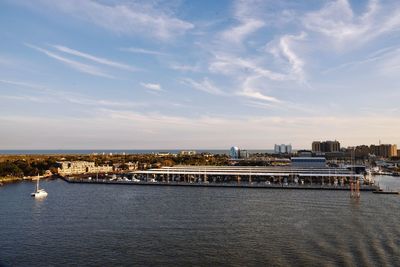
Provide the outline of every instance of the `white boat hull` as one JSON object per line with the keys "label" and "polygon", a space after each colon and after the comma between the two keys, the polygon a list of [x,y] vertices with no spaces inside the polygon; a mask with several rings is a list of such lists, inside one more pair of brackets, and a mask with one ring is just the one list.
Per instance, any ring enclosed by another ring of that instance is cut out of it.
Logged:
{"label": "white boat hull", "polygon": [[48,193],[43,190],[38,191],[40,192],[35,192],[30,195],[33,197],[38,198],[42,198],[47,197]]}

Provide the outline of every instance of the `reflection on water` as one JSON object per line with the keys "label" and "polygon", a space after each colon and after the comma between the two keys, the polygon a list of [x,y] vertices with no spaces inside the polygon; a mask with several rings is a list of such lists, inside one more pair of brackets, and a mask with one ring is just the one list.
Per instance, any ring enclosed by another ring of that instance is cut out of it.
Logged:
{"label": "reflection on water", "polygon": [[389,176],[385,176],[381,175],[383,176],[375,176],[375,181],[379,186],[382,189],[386,191],[400,191],[400,177]]}
{"label": "reflection on water", "polygon": [[108,185],[68,184],[62,181],[43,182],[43,186],[49,194],[47,198],[38,201],[31,197],[32,183],[20,183],[0,188],[0,264],[22,266],[57,265],[75,265],[112,266],[116,265],[163,266],[185,266],[190,265],[213,266],[267,266],[271,265],[280,266],[296,265],[301,266],[396,266],[400,261],[400,197],[390,195],[377,195],[370,192],[362,192],[360,199],[351,199],[349,192],[288,190],[159,187]]}

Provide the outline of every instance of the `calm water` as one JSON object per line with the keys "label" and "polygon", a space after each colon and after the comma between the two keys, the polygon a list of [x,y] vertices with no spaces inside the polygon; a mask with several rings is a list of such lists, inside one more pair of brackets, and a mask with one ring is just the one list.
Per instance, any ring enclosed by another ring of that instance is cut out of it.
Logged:
{"label": "calm water", "polygon": [[[34,184],[27,182],[0,187],[0,265],[11,266],[47,266],[51,265],[106,266],[124,265],[155,266],[258,266],[262,265],[287,266],[400,266],[400,197],[393,195],[378,195],[363,191],[360,201],[351,200],[347,192],[283,190],[204,188],[187,188],[173,187],[69,184],[59,180],[41,183],[50,195],[43,201],[34,200],[30,197]],[[393,185],[400,184],[399,178]]]}

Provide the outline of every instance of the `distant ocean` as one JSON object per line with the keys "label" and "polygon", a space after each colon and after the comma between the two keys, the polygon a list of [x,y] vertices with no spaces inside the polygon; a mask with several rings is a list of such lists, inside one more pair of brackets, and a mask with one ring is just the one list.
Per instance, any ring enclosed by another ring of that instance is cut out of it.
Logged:
{"label": "distant ocean", "polygon": [[[161,152],[168,152],[174,154],[178,153],[183,150],[193,150],[199,153],[224,154],[229,154],[229,149],[177,149],[171,150],[167,149],[151,150],[141,150],[129,149],[125,150],[121,149],[109,149],[105,150],[97,149],[83,149],[81,150],[0,150],[0,155],[41,155],[64,154],[95,154],[93,153],[102,154],[124,154],[122,153],[129,154],[153,154]],[[270,149],[261,149],[259,150],[246,150],[250,153],[270,153],[274,151]]]}

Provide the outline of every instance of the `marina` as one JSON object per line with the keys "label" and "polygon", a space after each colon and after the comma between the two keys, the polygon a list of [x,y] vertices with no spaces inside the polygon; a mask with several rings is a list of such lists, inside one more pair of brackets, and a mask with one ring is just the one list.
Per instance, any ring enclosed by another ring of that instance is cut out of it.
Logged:
{"label": "marina", "polygon": [[66,182],[75,183],[108,184],[135,185],[166,186],[208,187],[242,188],[275,189],[335,190],[351,190],[353,181],[360,181],[359,191],[373,191],[379,188],[373,185],[372,181],[364,178],[364,175],[355,173],[350,170],[343,168],[307,168],[285,167],[222,166],[176,166],[174,167],[165,167],[131,172],[128,174],[106,176],[93,178],[91,177],[62,177]]}

